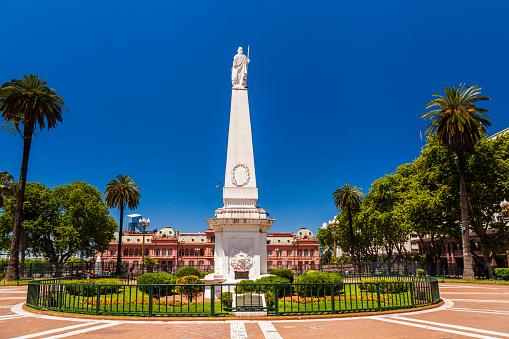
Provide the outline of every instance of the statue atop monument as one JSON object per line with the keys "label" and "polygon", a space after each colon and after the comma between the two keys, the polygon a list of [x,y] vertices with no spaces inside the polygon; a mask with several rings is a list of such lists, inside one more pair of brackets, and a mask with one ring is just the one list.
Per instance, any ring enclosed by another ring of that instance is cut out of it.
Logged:
{"label": "statue atop monument", "polygon": [[232,86],[235,88],[246,88],[246,81],[248,73],[247,72],[247,67],[250,61],[250,60],[247,56],[243,54],[243,48],[239,46],[237,55],[234,56],[231,79],[232,79]]}

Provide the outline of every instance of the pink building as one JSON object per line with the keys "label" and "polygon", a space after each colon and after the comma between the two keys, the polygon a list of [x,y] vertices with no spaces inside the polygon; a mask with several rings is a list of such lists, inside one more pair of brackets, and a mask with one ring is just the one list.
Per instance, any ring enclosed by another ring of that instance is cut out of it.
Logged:
{"label": "pink building", "polygon": [[[214,230],[208,228],[205,232],[193,233],[181,233],[168,226],[160,230],[145,232],[145,255],[156,259],[161,266],[169,266],[194,266],[202,271],[214,269],[214,257],[215,241]],[[319,243],[311,231],[301,227],[296,233],[267,233],[267,261],[268,269],[281,268],[292,268],[296,265],[300,270],[313,268],[319,264]],[[124,231],[122,238],[122,261],[136,268],[141,263],[142,243],[143,236],[142,232],[130,231]],[[101,253],[102,260],[106,268],[113,269],[117,258],[118,234],[117,232],[107,251]]]}

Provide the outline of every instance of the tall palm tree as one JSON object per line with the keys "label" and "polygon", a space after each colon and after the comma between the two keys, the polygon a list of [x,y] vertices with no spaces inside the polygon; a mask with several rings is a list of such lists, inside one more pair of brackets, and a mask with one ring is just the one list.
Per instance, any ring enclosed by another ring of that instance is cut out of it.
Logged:
{"label": "tall palm tree", "polygon": [[56,127],[57,123],[62,121],[62,111],[67,110],[64,105],[63,98],[57,95],[54,89],[49,88],[46,81],[39,79],[39,75],[23,75],[23,79],[14,79],[3,84],[0,88],[0,111],[2,111],[2,117],[8,122],[13,122],[15,127],[23,139],[23,156],[17,195],[13,232],[10,251],[10,257],[5,280],[13,280],[19,278],[18,258],[19,250],[19,240],[23,215],[23,206],[29,157],[32,139],[36,126],[39,125],[40,131],[47,126],[48,129]]}
{"label": "tall palm tree", "polygon": [[355,257],[355,249],[353,232],[352,209],[356,208],[358,207],[363,196],[361,189],[354,186],[351,186],[346,182],[343,187],[337,189],[332,193],[334,200],[335,205],[339,211],[346,210],[348,214],[349,228],[350,237],[351,255],[351,261],[353,264]]}
{"label": "tall palm tree", "polygon": [[456,89],[451,83],[451,89],[444,87],[445,97],[437,94],[433,94],[434,99],[426,105],[426,109],[433,107],[437,107],[437,109],[424,113],[421,117],[431,121],[425,133],[429,133],[431,136],[435,137],[457,155],[459,174],[461,219],[462,231],[463,259],[464,265],[463,278],[474,278],[474,274],[470,249],[470,243],[468,219],[468,202],[465,179],[465,155],[474,148],[477,141],[485,135],[487,131],[486,127],[491,126],[487,110],[476,106],[475,102],[487,100],[492,100],[488,97],[480,95],[481,88],[475,85],[466,87],[461,83]]}
{"label": "tall palm tree", "polygon": [[12,188],[13,176],[7,172],[5,171],[1,171],[0,174],[0,208],[4,208],[4,197],[7,197],[12,195]]}
{"label": "tall palm tree", "polygon": [[116,207],[120,209],[120,216],[119,233],[117,255],[116,272],[117,276],[121,274],[121,262],[123,219],[123,212],[126,206],[131,210],[137,207],[141,195],[135,181],[129,177],[129,175],[124,176],[120,174],[116,176],[118,180],[113,179],[108,182],[105,192],[105,201],[109,208]]}

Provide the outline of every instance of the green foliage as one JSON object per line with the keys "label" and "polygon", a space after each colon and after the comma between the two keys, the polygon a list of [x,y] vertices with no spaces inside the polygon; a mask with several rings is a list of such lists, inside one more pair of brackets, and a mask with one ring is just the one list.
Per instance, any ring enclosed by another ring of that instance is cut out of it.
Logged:
{"label": "green foliage", "polygon": [[199,277],[201,276],[199,270],[191,266],[187,266],[178,270],[175,275],[176,275],[177,278],[181,278],[187,276],[195,276]]}
{"label": "green foliage", "polygon": [[213,269],[207,272],[200,272],[200,276],[199,276],[202,280],[206,275],[214,273],[214,270]]}
{"label": "green foliage", "polygon": [[61,283],[64,285],[64,291],[71,295],[78,295],[80,296],[91,297],[97,294],[98,285],[100,285],[99,290],[99,294],[102,295],[114,293],[113,294],[119,293],[122,284],[122,280],[114,278],[102,278],[100,279],[85,279],[69,280],[65,280]]}
{"label": "green foliage", "polygon": [[503,280],[509,281],[509,268],[495,268],[495,275],[499,278]]}
{"label": "green foliage", "polygon": [[158,265],[158,261],[155,259],[147,255],[148,256],[144,256],[144,265],[148,266],[153,267]]}
{"label": "green foliage", "polygon": [[424,276],[424,270],[422,269],[417,269],[416,272],[417,276]]}
{"label": "green foliage", "polygon": [[377,282],[379,285],[380,293],[386,294],[389,293],[396,293],[407,292],[410,288],[411,282],[404,282],[398,281],[394,279],[360,279],[358,286],[362,291],[366,291],[370,293],[377,293]]}
{"label": "green foliage", "polygon": [[273,269],[269,271],[269,274],[275,275],[275,276],[288,279],[291,282],[289,283],[293,283],[294,279],[294,273],[289,269]]}
{"label": "green foliage", "polygon": [[188,286],[178,286],[175,291],[180,294],[186,295],[190,302],[200,293],[204,291],[204,282],[200,280],[198,276],[193,275],[189,275],[178,279],[175,284],[182,285],[190,285]]}
{"label": "green foliage", "polygon": [[6,274],[6,272],[1,272],[0,275],[0,280],[3,280]]}
{"label": "green foliage", "polygon": [[222,304],[224,309],[230,308],[232,307],[233,299],[233,293],[231,292],[223,292],[219,294],[219,298]]}
{"label": "green foliage", "polygon": [[[282,277],[272,276],[267,277],[263,277],[255,281],[256,284],[277,284],[278,296],[282,297],[282,296],[286,295],[291,294],[292,288],[290,280],[286,278]],[[274,291],[276,285],[264,285],[258,287],[260,292],[264,293],[267,291]]]}
{"label": "green foliage", "polygon": [[268,311],[274,311],[275,307],[275,299],[274,292],[271,290],[267,290],[265,293],[265,297],[266,305],[268,309]]}
{"label": "green foliage", "polygon": [[[63,263],[73,256],[79,254],[91,258],[95,253],[104,251],[108,248],[117,224],[109,214],[107,206],[102,200],[101,193],[94,187],[82,182],[74,182],[67,185],[54,188],[53,190],[39,183],[26,183],[25,200],[23,207],[23,227],[26,231],[28,239],[27,244],[31,253],[38,253],[47,258],[49,262]],[[4,213],[0,215],[0,238],[9,236],[12,231],[16,201],[16,196],[5,199]]]}
{"label": "green foliage", "polygon": [[258,291],[259,291],[256,286],[248,286],[256,283],[255,282],[255,281],[247,279],[243,280],[242,280],[238,283],[237,284],[235,288],[235,293],[241,294],[242,293],[255,293]]}
{"label": "green foliage", "polygon": [[[143,274],[137,278],[137,285],[152,285],[152,292],[154,297],[159,298],[169,295],[174,294],[174,286],[156,286],[159,285],[171,285],[176,283],[177,278],[171,274],[167,273],[147,273]],[[149,286],[139,286],[138,289],[145,293],[149,293]]]}
{"label": "green foliage", "polygon": [[[306,273],[301,275],[296,279],[294,284],[306,284],[304,285],[294,285],[294,289],[297,294],[301,297],[322,297],[326,295],[339,294],[343,288],[342,284],[343,280],[342,276],[338,273],[331,273],[314,271],[310,271]],[[306,285],[309,284],[341,284],[339,285],[330,285],[326,286],[312,285]]]}

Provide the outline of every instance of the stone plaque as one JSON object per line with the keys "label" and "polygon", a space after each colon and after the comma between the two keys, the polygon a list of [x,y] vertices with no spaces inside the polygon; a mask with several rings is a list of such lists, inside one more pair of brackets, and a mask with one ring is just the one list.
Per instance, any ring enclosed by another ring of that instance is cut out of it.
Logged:
{"label": "stone plaque", "polygon": [[239,307],[263,307],[263,303],[262,298],[260,295],[247,294],[243,294],[241,295],[237,295],[236,298],[236,306]]}
{"label": "stone plaque", "polygon": [[249,271],[235,271],[235,280],[242,280],[249,279]]}

